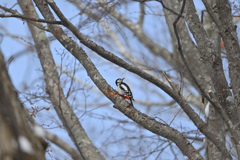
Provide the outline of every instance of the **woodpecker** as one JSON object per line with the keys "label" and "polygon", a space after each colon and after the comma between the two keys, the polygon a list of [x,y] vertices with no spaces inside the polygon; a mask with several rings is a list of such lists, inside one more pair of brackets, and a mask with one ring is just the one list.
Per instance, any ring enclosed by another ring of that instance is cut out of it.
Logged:
{"label": "woodpecker", "polygon": [[118,78],[115,82],[117,86],[118,92],[118,93],[124,97],[125,98],[131,101],[130,102],[132,105],[132,101],[136,101],[133,99],[133,97],[132,93],[129,87],[126,83],[123,82],[124,78],[120,79],[122,78]]}

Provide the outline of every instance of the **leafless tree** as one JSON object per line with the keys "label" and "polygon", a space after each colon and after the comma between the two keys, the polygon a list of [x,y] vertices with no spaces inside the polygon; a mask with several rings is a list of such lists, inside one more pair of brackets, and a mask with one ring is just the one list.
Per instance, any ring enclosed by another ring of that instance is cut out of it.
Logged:
{"label": "leafless tree", "polygon": [[[239,2],[224,0],[204,0],[200,1],[186,0],[68,0],[63,1],[45,0],[17,0],[12,7],[8,2],[0,4],[0,17],[16,23],[15,28],[28,28],[31,34],[17,33],[2,23],[0,27],[1,42],[0,67],[0,138],[2,142],[0,146],[0,159],[44,159],[43,151],[47,141],[50,146],[45,152],[48,157],[59,159],[79,159],[90,160],[113,159],[181,159],[186,158],[194,160],[206,159],[211,160],[239,159],[240,155],[240,77],[240,52],[237,25],[239,13]],[[40,60],[40,65],[34,63],[33,67],[28,67],[26,77],[19,85],[13,85],[8,75],[13,76],[12,81],[19,82],[14,75],[19,74],[16,69],[22,67],[13,64],[25,55],[33,55],[29,60]],[[132,105],[116,92],[115,79],[124,77],[132,89],[136,101]],[[16,53],[8,54],[11,42],[21,44]],[[61,148],[65,153],[57,153],[58,148],[52,154],[53,144]],[[64,137],[59,137],[59,132],[63,133],[67,132]],[[32,78],[28,78],[30,73],[35,74]]]}

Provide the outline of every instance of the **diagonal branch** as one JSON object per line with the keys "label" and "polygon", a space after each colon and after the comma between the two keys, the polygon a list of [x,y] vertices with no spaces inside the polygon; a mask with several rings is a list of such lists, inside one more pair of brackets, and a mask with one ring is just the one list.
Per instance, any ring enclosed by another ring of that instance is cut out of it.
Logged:
{"label": "diagonal branch", "polygon": [[[139,24],[135,24],[129,20],[124,17],[120,14],[113,10],[112,9],[110,6],[106,6],[104,1],[104,4],[100,7],[102,7],[108,12],[110,12],[111,16],[112,16],[134,33],[135,36],[138,37],[139,41],[143,43],[153,54],[163,57],[168,63],[174,66],[176,63],[172,58],[172,54],[168,51],[151,40],[143,31],[140,25]],[[98,20],[100,17],[96,14],[90,10],[81,2],[77,0],[69,1],[74,4],[78,7],[78,8],[82,10],[92,17],[93,19]]]}
{"label": "diagonal branch", "polygon": [[187,11],[186,20],[190,30],[192,33],[199,47],[200,54],[202,58],[204,63],[208,69],[210,74],[211,80],[213,84],[216,91],[218,100],[228,116],[231,120],[233,124],[235,124],[239,122],[239,118],[236,106],[232,100],[232,95],[227,82],[223,69],[221,57],[217,54],[215,50],[211,41],[209,40],[205,30],[202,25],[200,21],[196,11],[195,6],[192,0],[187,0],[186,3]]}
{"label": "diagonal branch", "polygon": [[60,21],[48,21],[43,19],[35,18],[28,17],[21,14],[15,10],[10,9],[2,6],[0,4],[0,9],[4,10],[4,11],[12,13],[13,14],[0,14],[0,17],[3,18],[7,18],[11,17],[20,18],[23,20],[29,21],[40,22],[54,24],[60,24],[61,26],[62,22]]}
{"label": "diagonal branch", "polygon": [[61,21],[48,21],[43,19],[33,18],[27,17],[20,14],[0,14],[0,17],[3,18],[11,18],[9,17],[19,18],[23,20],[29,21],[40,22],[54,24],[60,24],[61,25],[62,24]]}
{"label": "diagonal branch", "polygon": [[[175,20],[173,24],[175,33],[177,39],[178,45],[178,49],[181,57],[190,75],[197,86],[203,94],[209,101],[210,102],[215,104],[212,104],[217,110],[219,113],[223,113],[221,114],[223,118],[227,124],[232,133],[236,136],[237,134],[232,128],[233,126],[229,118],[218,104],[214,103],[207,95],[200,85],[199,84],[192,72],[183,54],[181,45],[178,32],[177,29],[177,22],[179,21],[180,17],[179,15],[176,20]],[[181,14],[183,14],[184,9],[186,1],[187,0],[184,0],[183,3],[180,13]],[[231,157],[228,152],[228,154],[225,154],[225,156],[229,156]],[[221,146],[217,146],[218,149],[221,150],[219,147]],[[172,86],[175,84],[170,85]],[[213,143],[216,145],[214,142]],[[236,138],[235,139],[236,141]]]}
{"label": "diagonal branch", "polygon": [[[163,83],[161,81],[157,80],[162,86],[162,88],[160,87],[162,90],[167,89],[167,93],[175,99],[183,109],[185,112],[194,123],[199,129],[202,132],[210,139],[211,139],[216,146],[223,152],[226,157],[231,157],[228,152],[223,143],[221,140],[217,139],[214,134],[210,131],[208,130],[207,126],[202,120],[188,104],[184,98],[179,93],[175,92],[174,92],[167,86]],[[100,47],[93,42],[89,40],[80,33],[76,28],[76,27],[71,24],[61,12],[54,2],[52,1],[48,1],[48,3],[54,11],[62,21],[64,25],[65,26],[70,30],[71,30],[76,37],[84,44],[96,52],[107,52],[101,47]],[[96,80],[89,75],[93,81],[104,94],[112,101],[116,103],[115,99],[112,99],[115,94],[116,97],[115,93],[112,93],[111,88],[102,88],[102,84],[98,86],[98,81],[94,81]],[[75,53],[70,51],[74,49],[69,50],[76,58],[79,57],[79,60],[83,65],[84,66],[83,62],[86,62],[82,60],[83,56],[80,57],[74,54]],[[61,41],[63,41],[59,35],[60,41],[66,47],[70,47]],[[96,67],[92,64],[94,66],[90,67],[93,69],[91,71],[92,73],[94,68]],[[108,52],[109,55],[114,56],[112,53]],[[101,75],[97,75],[98,79],[102,79],[98,76],[102,76]],[[58,35],[53,31],[51,32],[54,34],[56,34],[57,37]],[[106,81],[102,81],[103,83]],[[96,72],[95,75],[93,76],[96,76]]]}
{"label": "diagonal branch", "polygon": [[[228,1],[224,0],[218,0],[216,5],[218,12],[219,16],[219,20],[217,17],[214,13],[209,4],[206,0],[203,0],[203,2],[207,10],[207,11],[215,23],[219,31],[221,36],[224,43],[224,46],[226,50],[228,62],[229,74],[231,82],[231,84],[234,96],[234,100],[236,105],[238,109],[238,114],[240,114],[240,100],[239,96],[240,96],[239,92],[240,86],[240,80],[239,76],[240,72],[240,67],[238,67],[240,64],[240,48],[236,31],[236,26],[233,24],[232,17],[231,7]],[[238,128],[240,131],[240,126]]]}
{"label": "diagonal branch", "polygon": [[[207,88],[209,88],[210,81],[209,74],[208,70],[204,64],[201,60],[198,48],[197,47],[193,42],[187,26],[185,22],[185,18],[180,18],[179,20],[180,24],[176,26],[179,32],[179,37],[181,37],[181,42],[183,52],[188,63],[193,73],[200,85],[204,88],[205,88],[205,92],[207,92]],[[179,55],[176,36],[174,30],[173,24],[177,17],[176,15],[170,14],[169,15],[170,12],[165,9],[163,9],[163,10],[168,27],[171,36],[173,47],[173,52],[176,58],[182,63],[181,59]],[[179,12],[180,12],[181,8],[180,3],[178,0],[164,0],[165,5]],[[188,73],[189,72],[184,73],[184,74],[187,78],[191,84],[197,88],[191,77]],[[182,72],[179,68],[178,72],[182,73]]]}
{"label": "diagonal branch", "polygon": [[169,11],[178,16],[182,16],[180,17],[184,18],[184,16],[180,14],[169,8],[164,4],[162,0],[156,0],[156,1],[161,3],[163,8]]}
{"label": "diagonal branch", "polygon": [[[61,44],[74,56],[75,56],[87,71],[88,75],[99,89],[115,104],[115,107],[122,111],[126,115],[133,120],[151,131],[157,134],[167,138],[173,141],[180,148],[184,155],[188,156],[189,158],[198,160],[199,159],[203,159],[201,155],[197,152],[189,141],[183,137],[181,133],[156,121],[144,114],[138,111],[133,107],[128,105],[130,104],[123,100],[123,98],[113,89],[107,83],[103,78],[85,52],[79,45],[66,35],[61,28],[57,25],[48,24],[51,31]],[[53,15],[47,5],[43,5],[43,4],[36,0],[35,0],[36,4],[40,11],[47,20],[54,20]],[[51,6],[56,4],[52,0],[51,2]],[[64,23],[67,22],[66,19],[62,22]],[[66,24],[67,27],[70,24]]]}
{"label": "diagonal branch", "polygon": [[[18,98],[17,92],[15,90],[7,71],[5,61],[2,53],[0,50],[0,80],[1,78],[0,85],[0,143],[1,141],[0,150],[0,155],[1,159],[26,159],[43,160],[45,159],[44,152],[39,140],[34,135],[24,115],[24,107]],[[20,139],[24,139],[24,145]],[[27,142],[27,148],[24,146]],[[15,141],[15,146],[14,144]]]}
{"label": "diagonal branch", "polygon": [[[91,49],[105,58],[119,65],[119,63],[124,62],[124,65],[120,65],[122,67],[130,71],[136,71],[133,73],[135,73],[149,81],[156,85],[162,89],[174,99],[175,99],[194,123],[200,130],[202,132],[210,139],[214,141],[213,143],[219,148],[224,151],[225,155],[229,154],[228,153],[227,150],[222,143],[222,142],[217,139],[216,138],[207,128],[207,126],[202,120],[195,112],[187,103],[183,97],[178,92],[174,92],[165,84],[157,79],[157,83],[155,80],[154,82],[153,76],[150,76],[146,73],[142,71],[139,71],[139,69],[132,66],[125,62],[121,59],[114,55],[112,53],[105,50],[104,49],[93,42],[84,37],[74,25],[68,21],[64,15],[61,12],[54,2],[49,3],[49,4],[54,11],[62,21],[65,27],[66,26],[82,43]],[[115,58],[115,60],[112,59]]]}
{"label": "diagonal branch", "polygon": [[[44,134],[39,136],[41,137],[39,138],[45,138],[55,144],[61,148],[69,154],[70,154],[73,160],[84,160],[81,156],[78,151],[74,149],[68,144],[61,139],[56,135],[49,132],[45,130],[41,127],[39,125],[32,117],[33,116],[30,116],[26,108],[24,112],[28,120],[33,126],[33,130],[35,134]],[[38,130],[41,130],[42,133],[36,133],[36,132],[40,131]],[[36,129],[36,128],[40,128],[40,129]]]}
{"label": "diagonal branch", "polygon": [[[192,72],[192,71],[189,66],[187,61],[186,60],[182,50],[182,47],[179,36],[177,29],[177,25],[179,18],[180,20],[180,15],[175,21],[173,24],[175,33],[177,39],[178,45],[178,49],[183,62],[185,65],[191,77],[198,88],[204,97],[210,102],[220,115],[223,119],[224,121],[227,125],[231,132],[235,135],[237,135],[237,134],[233,129],[233,125],[230,119],[223,109],[222,108],[220,104],[216,101],[216,98],[212,99],[214,98],[208,96],[208,92],[207,94],[202,87],[198,82]],[[183,10],[180,12],[183,13]],[[184,4],[185,2],[185,0],[184,0]],[[237,142],[236,140],[235,142]]]}
{"label": "diagonal branch", "polygon": [[[204,89],[199,84],[192,72],[183,54],[181,45],[180,40],[177,29],[177,23],[180,18],[180,16],[179,15],[173,24],[174,28],[174,29],[178,44],[178,49],[181,57],[190,75],[197,86],[206,99],[211,103],[223,119],[224,121],[227,125],[230,131],[233,136],[233,139],[236,145],[238,143],[240,139],[239,139],[237,135],[238,135],[236,131],[233,129],[233,125],[227,114],[226,114],[222,108],[217,102],[218,101],[211,100],[213,99],[208,96],[207,97],[207,93],[205,93]],[[184,10],[184,9],[182,6],[181,13],[182,14]],[[186,0],[184,0],[183,3],[184,6],[186,2]]]}
{"label": "diagonal branch", "polygon": [[[29,23],[29,27],[32,33],[32,37],[33,37],[41,64],[43,69],[46,86],[47,93],[49,94],[52,104],[57,113],[59,118],[62,122],[68,133],[70,137],[76,146],[83,159],[97,159],[102,160],[104,159],[97,149],[92,143],[85,132],[79,121],[77,115],[73,112],[72,108],[64,95],[62,87],[60,84],[58,73],[55,65],[47,38],[44,31],[40,30]],[[34,7],[32,3],[27,0],[19,0],[19,3],[25,15],[29,15],[37,17],[37,14]]]}
{"label": "diagonal branch", "polygon": [[[152,1],[156,1],[161,3],[163,7],[164,8],[169,11],[176,15],[179,15],[179,13],[178,13],[173,10],[169,8],[164,4],[162,0],[132,0],[135,1],[140,2],[140,3]],[[185,16],[181,15],[179,16],[183,17]]]}

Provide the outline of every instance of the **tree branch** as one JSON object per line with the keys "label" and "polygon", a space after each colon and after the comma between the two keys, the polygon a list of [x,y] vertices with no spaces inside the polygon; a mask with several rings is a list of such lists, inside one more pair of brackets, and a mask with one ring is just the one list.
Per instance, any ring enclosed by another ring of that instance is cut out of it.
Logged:
{"label": "tree branch", "polygon": [[13,14],[0,14],[0,17],[3,18],[7,18],[11,17],[20,18],[23,20],[29,21],[40,22],[52,24],[57,24],[62,25],[62,22],[60,21],[48,21],[43,19],[35,18],[27,17],[22,15],[18,12],[15,10],[10,9],[2,6],[0,4],[0,9],[4,10],[4,11],[12,13]]}
{"label": "tree branch", "polygon": [[[24,107],[20,101],[9,76],[6,67],[3,55],[0,50],[0,80],[1,78],[0,85],[0,143],[1,141],[0,150],[0,155],[1,159],[24,159],[45,160],[44,152],[39,140],[35,137],[24,115]],[[25,148],[24,146],[27,142],[30,147]],[[21,139],[23,139],[25,143],[22,143]],[[15,141],[15,146],[14,144]]]}
{"label": "tree branch", "polygon": [[[62,87],[59,78],[58,74],[52,55],[47,38],[44,32],[33,26],[29,23],[29,27],[32,33],[33,38],[35,43],[39,58],[42,66],[46,84],[46,90],[50,97],[52,104],[64,126],[70,137],[76,146],[83,159],[96,159],[103,160],[103,157],[88,137],[81,125],[78,118],[74,112],[73,112],[72,108],[64,95]],[[34,7],[32,3],[27,0],[19,0],[19,3],[23,10],[24,14],[33,16],[38,17]],[[37,2],[44,5],[42,0]],[[48,21],[55,21],[55,19],[48,19]],[[46,4],[45,2],[45,6],[47,6]]]}
{"label": "tree branch", "polygon": [[189,28],[193,35],[199,47],[199,50],[203,61],[210,73],[210,76],[215,89],[216,89],[217,97],[221,105],[231,120],[233,124],[235,124],[239,122],[238,120],[238,116],[236,107],[233,101],[231,101],[231,97],[232,97],[223,69],[221,57],[219,57],[215,50],[214,50],[212,42],[209,40],[205,30],[204,29],[201,23],[197,14],[196,15],[196,10],[194,4],[192,0],[188,0],[186,1],[187,13],[186,20],[188,24]]}
{"label": "tree branch", "polygon": [[[156,85],[162,89],[174,99],[175,99],[194,123],[199,129],[201,132],[205,134],[208,138],[212,140],[215,145],[222,151],[224,152],[226,156],[229,156],[229,154],[223,143],[216,138],[214,134],[210,133],[212,132],[207,129],[207,126],[202,120],[187,103],[184,99],[178,92],[174,92],[166,85],[160,81],[158,80],[153,82],[153,78],[154,77],[150,76],[152,78],[147,78],[149,75],[142,71],[138,72],[135,71],[139,71],[140,70],[134,67],[133,67],[122,60],[111,53],[106,51],[101,47],[98,46],[98,45],[84,37],[75,26],[71,24],[61,12],[58,8],[54,2],[49,2],[49,4],[54,11],[62,21],[64,26],[65,26],[70,30],[71,30],[74,35],[85,45],[91,49],[105,58],[113,62],[114,63],[119,64],[119,62],[124,62],[124,65],[119,65],[130,71],[131,71],[132,68],[135,72],[134,73],[135,73],[151,82]],[[114,61],[113,58],[117,58]],[[145,75],[147,76],[143,76],[143,74]]]}
{"label": "tree branch", "polygon": [[[240,111],[240,92],[239,94],[240,86],[240,57],[240,50],[239,41],[236,29],[237,29],[237,26],[233,24],[232,17],[232,12],[230,4],[229,5],[230,2],[226,0],[216,0],[216,5],[219,16],[219,23],[217,20],[214,16],[215,16],[210,7],[207,8],[207,3],[205,3],[206,5],[207,10],[213,19],[217,26],[220,32],[220,34],[224,43],[225,48],[228,61],[229,76],[231,81],[230,85],[232,88],[232,93],[233,91],[235,105],[237,106],[238,116],[239,117],[233,117],[236,119],[236,123],[235,122],[234,120],[234,124],[238,123],[239,123],[240,117],[239,119]],[[237,128],[240,132],[240,125],[239,124]],[[217,25],[220,23],[222,26]],[[240,155],[240,149],[239,151],[239,157]]]}
{"label": "tree branch", "polygon": [[[43,130],[45,137],[39,137],[41,138],[45,138],[55,144],[61,148],[69,154],[70,154],[73,159],[74,160],[84,160],[80,154],[68,144],[59,138],[58,136],[47,131],[42,128],[41,129]],[[33,126],[34,127],[40,127],[38,123],[31,117],[33,116],[30,116],[26,108],[25,110],[25,114],[27,118]],[[37,134],[36,132],[35,134]]]}
{"label": "tree branch", "polygon": [[[191,70],[183,54],[179,37],[177,29],[177,22],[179,21],[180,17],[179,15],[176,20],[175,20],[173,24],[175,33],[177,39],[178,45],[178,49],[181,57],[189,73],[193,80],[200,90],[204,95],[206,98],[212,102],[211,100],[206,94],[202,88],[198,83],[194,75],[193,75]],[[217,108],[220,113],[221,111],[223,115],[222,116],[228,125],[228,126],[231,130],[236,136],[236,131],[235,133],[232,129],[232,124],[227,115],[224,114],[226,113],[222,111],[221,107],[220,107],[215,103],[216,104],[212,104]],[[225,152],[224,155],[226,157],[231,157],[231,156],[228,152],[225,147],[223,149],[220,145],[219,147],[215,142],[213,142],[217,147],[220,150]],[[183,3],[180,13],[181,14],[183,14],[184,9],[186,1],[187,0],[184,0]],[[205,136],[208,137],[209,140],[209,137],[207,135]],[[172,86],[175,84],[170,85]],[[210,139],[211,141],[213,140],[211,139]],[[224,144],[225,143],[221,144],[224,145]]]}
{"label": "tree branch", "polygon": [[[157,129],[158,133],[161,135],[165,136],[169,136],[173,142],[177,144],[185,155],[186,155],[190,158],[195,159],[202,159],[201,155],[197,152],[196,151],[190,143],[184,138],[180,141],[173,135],[169,135],[169,134],[168,130],[164,131],[165,125],[161,124],[154,120],[155,121],[144,121],[146,115],[145,115],[138,111],[133,107],[128,105],[130,104],[125,101],[123,101],[123,98],[113,89],[108,85],[92,62],[88,57],[83,49],[77,45],[77,43],[72,40],[72,39],[68,37],[58,25],[54,25],[48,24],[51,31],[54,35],[59,41],[72,55],[76,57],[86,70],[88,74],[88,75],[99,89],[113,102],[117,108],[123,110],[121,111],[125,111],[125,114],[132,115],[131,118],[141,124],[142,123],[144,123],[144,126],[149,128],[153,133]],[[54,20],[54,18],[49,8],[41,3],[39,3],[35,0],[36,4],[40,11],[46,19],[50,20]],[[63,18],[64,17],[55,5],[57,5],[52,1],[48,2],[54,11],[55,9],[55,11],[57,15],[61,14],[61,18]],[[69,22],[64,18],[65,19],[61,21],[64,23]],[[67,27],[71,24],[67,23],[66,25]],[[159,126],[156,128],[151,128],[154,126]],[[141,123],[137,121],[137,119],[142,121],[141,122]],[[150,119],[152,118],[146,117],[146,118]],[[134,115],[130,114],[133,113]],[[182,133],[177,134],[178,135]],[[175,129],[170,129],[173,130]]]}
{"label": "tree branch", "polygon": [[140,2],[140,15],[139,19],[138,24],[142,27],[144,19],[145,13],[145,6],[144,2]]}

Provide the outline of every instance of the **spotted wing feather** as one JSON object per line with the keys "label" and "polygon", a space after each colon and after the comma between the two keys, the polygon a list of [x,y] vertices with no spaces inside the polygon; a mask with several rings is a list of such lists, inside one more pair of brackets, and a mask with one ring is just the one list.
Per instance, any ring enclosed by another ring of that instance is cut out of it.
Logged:
{"label": "spotted wing feather", "polygon": [[122,82],[119,87],[123,90],[125,95],[129,96],[130,99],[134,101],[132,93],[129,87],[126,83]]}

